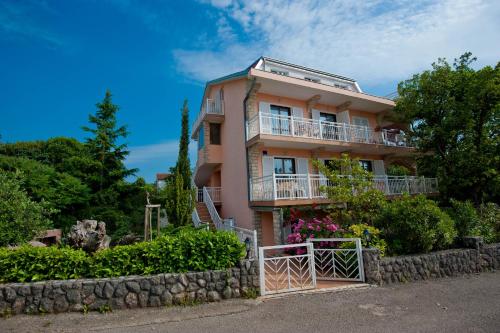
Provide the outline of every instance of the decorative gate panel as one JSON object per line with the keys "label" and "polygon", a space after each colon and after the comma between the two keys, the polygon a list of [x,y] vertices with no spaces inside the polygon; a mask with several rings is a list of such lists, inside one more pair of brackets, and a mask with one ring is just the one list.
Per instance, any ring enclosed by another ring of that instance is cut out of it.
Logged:
{"label": "decorative gate panel", "polygon": [[261,295],[274,294],[301,290],[314,289],[316,286],[316,279],[314,271],[313,243],[304,243],[301,244],[273,246],[259,247],[259,253],[260,275],[260,287]]}
{"label": "decorative gate panel", "polygon": [[361,242],[359,238],[325,238],[321,239],[308,239],[308,242],[314,245],[313,250],[316,276],[318,280],[355,281],[359,281],[364,282],[364,273],[361,249]]}

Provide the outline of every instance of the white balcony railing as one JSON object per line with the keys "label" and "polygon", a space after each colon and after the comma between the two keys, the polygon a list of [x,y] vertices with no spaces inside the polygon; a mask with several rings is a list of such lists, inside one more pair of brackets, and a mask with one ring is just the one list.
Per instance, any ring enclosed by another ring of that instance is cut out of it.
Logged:
{"label": "white balcony railing", "polygon": [[202,109],[193,125],[193,130],[196,130],[200,124],[203,120],[206,114],[224,115],[224,105],[221,99],[213,99],[207,98],[205,103],[202,107]]}
{"label": "white balcony railing", "polygon": [[221,201],[221,187],[205,187],[205,188],[210,196],[211,200],[215,203],[220,203]]}
{"label": "white balcony railing", "polygon": [[380,132],[376,132],[370,127],[354,125],[343,123],[325,121],[289,116],[282,116],[259,112],[259,114],[247,121],[247,138],[250,139],[259,134],[264,134],[291,137],[298,137],[321,140],[373,144],[384,144],[390,146],[410,146],[410,142],[407,139],[404,134],[394,133],[388,130],[384,130]]}
{"label": "white balcony railing", "polygon": [[[255,178],[250,180],[251,201],[289,200],[308,199],[327,198],[321,189],[321,186],[332,186],[331,182],[323,175],[315,174],[274,174],[269,176]],[[399,195],[404,193],[415,194],[426,194],[438,192],[438,183],[436,178],[428,178],[412,176],[375,176],[373,180],[375,188],[380,190],[387,195]]]}

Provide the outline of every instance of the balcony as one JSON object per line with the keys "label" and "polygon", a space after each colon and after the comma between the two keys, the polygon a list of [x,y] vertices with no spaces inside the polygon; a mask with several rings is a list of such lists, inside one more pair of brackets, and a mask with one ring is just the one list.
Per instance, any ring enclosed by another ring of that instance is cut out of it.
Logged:
{"label": "balcony", "polygon": [[397,147],[413,147],[410,141],[404,134],[393,132],[390,130],[375,131],[371,128],[364,126],[353,125],[344,123],[324,121],[290,116],[280,116],[261,112],[247,122],[247,135],[248,141],[260,134],[292,138],[302,138],[334,142],[340,142],[370,144]]}
{"label": "balcony", "polygon": [[[327,199],[320,186],[332,186],[332,184],[325,176],[318,174],[274,174],[268,176],[251,179],[250,184],[251,201],[301,200],[314,199]],[[438,192],[438,183],[436,178],[428,178],[412,176],[375,176],[373,180],[374,187],[388,195],[400,195],[404,193],[415,194],[432,194]]]}
{"label": "balcony", "polygon": [[217,122],[222,122],[224,114],[224,103],[219,99],[213,99],[207,98],[205,103],[202,108],[197,118],[193,124],[193,128],[192,132],[195,133],[202,122],[206,117],[212,115],[213,119],[210,121]]}

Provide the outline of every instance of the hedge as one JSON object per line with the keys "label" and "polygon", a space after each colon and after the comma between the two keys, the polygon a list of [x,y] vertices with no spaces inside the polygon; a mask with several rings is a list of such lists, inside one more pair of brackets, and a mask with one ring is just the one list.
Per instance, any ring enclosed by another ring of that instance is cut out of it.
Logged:
{"label": "hedge", "polygon": [[18,249],[0,248],[0,282],[23,282],[49,280],[140,275],[193,271],[218,270],[233,267],[244,254],[244,247],[233,232],[216,232],[201,230],[179,232],[181,233],[174,235],[163,236],[153,241],[113,247],[90,255],[81,250],[77,250],[66,247],[37,247],[24,246]]}

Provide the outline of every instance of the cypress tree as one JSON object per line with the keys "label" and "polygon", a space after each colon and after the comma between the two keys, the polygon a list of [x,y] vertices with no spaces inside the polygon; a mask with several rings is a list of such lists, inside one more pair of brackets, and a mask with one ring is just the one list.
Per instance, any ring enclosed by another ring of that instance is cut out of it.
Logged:
{"label": "cypress tree", "polygon": [[191,173],[189,155],[189,121],[187,100],[184,100],[182,111],[182,125],[178,157],[175,167],[171,169],[172,175],[167,182],[165,190],[166,198],[166,209],[169,221],[176,226],[188,225],[192,223],[191,214],[193,212],[195,199],[195,193],[191,185]]}
{"label": "cypress tree", "polygon": [[185,99],[182,107],[181,134],[179,145],[179,150],[177,162],[174,171],[174,175],[179,175],[183,180],[183,188],[187,190],[191,188],[191,170],[189,156],[189,114],[188,103],[187,99]]}

